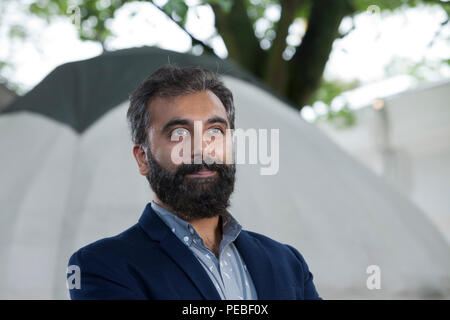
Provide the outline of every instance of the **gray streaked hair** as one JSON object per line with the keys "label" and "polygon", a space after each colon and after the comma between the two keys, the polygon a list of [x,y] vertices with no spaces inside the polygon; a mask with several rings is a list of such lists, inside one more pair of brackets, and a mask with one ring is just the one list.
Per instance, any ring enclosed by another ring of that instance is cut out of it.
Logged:
{"label": "gray streaked hair", "polygon": [[131,135],[133,143],[139,145],[148,146],[147,139],[147,134],[150,122],[150,113],[148,109],[148,104],[154,97],[164,97],[171,98],[185,95],[205,90],[210,90],[220,99],[226,110],[231,129],[234,129],[234,124],[235,110],[232,92],[227,88],[224,85],[218,74],[211,70],[197,67],[179,67],[169,64],[161,67],[148,76],[133,92],[130,96],[130,104],[127,113],[127,118],[131,131]]}

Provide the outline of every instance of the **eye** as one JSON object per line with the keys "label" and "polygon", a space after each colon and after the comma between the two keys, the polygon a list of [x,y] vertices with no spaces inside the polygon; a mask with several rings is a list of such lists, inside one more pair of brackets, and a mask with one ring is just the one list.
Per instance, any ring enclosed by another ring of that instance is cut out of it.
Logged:
{"label": "eye", "polygon": [[222,128],[218,127],[213,127],[215,128],[210,128],[205,132],[204,137],[207,141],[213,141],[216,139],[222,139],[224,134]]}
{"label": "eye", "polygon": [[214,134],[223,134],[223,130],[222,129],[218,127],[215,127],[208,130],[208,131]]}
{"label": "eye", "polygon": [[187,129],[181,128],[175,128],[171,133],[171,140],[175,140],[178,141],[180,136],[183,137],[187,136],[189,133]]}

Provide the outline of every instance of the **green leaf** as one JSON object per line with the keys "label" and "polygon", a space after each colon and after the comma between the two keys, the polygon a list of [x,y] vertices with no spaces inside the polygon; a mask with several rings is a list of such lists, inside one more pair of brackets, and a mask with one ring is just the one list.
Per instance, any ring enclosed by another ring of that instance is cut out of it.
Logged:
{"label": "green leaf", "polygon": [[233,4],[233,0],[206,0],[208,1],[203,1],[202,4],[214,4],[219,6],[224,13],[229,13]]}
{"label": "green leaf", "polygon": [[162,8],[165,12],[171,15],[174,19],[175,20],[179,22],[185,21],[186,19],[188,8],[184,1],[180,0],[169,0]]}
{"label": "green leaf", "polygon": [[17,38],[23,40],[27,37],[27,34],[25,28],[19,25],[12,25],[10,28],[9,33],[9,37],[12,38]]}

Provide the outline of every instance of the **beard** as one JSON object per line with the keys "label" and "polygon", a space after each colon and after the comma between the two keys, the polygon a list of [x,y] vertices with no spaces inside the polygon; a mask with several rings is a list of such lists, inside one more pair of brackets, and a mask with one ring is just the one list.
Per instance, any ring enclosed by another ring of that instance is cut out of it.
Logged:
{"label": "beard", "polygon": [[[226,214],[226,210],[230,205],[229,199],[234,189],[236,168],[235,163],[230,165],[213,163],[208,165],[203,159],[201,164],[180,164],[174,174],[161,166],[153,156],[149,148],[147,148],[147,160],[149,171],[147,178],[152,189],[160,200],[171,208],[174,214],[187,221],[195,219],[209,218],[220,215]],[[214,176],[185,178],[187,174],[196,173],[202,169],[206,169],[217,172]]]}

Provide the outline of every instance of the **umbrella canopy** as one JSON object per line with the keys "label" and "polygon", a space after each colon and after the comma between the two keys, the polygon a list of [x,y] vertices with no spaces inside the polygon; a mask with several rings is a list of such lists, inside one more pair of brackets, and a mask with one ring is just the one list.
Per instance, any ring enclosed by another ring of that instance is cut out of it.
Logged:
{"label": "umbrella canopy", "polygon": [[[260,165],[238,164],[236,186],[230,210],[245,229],[264,234],[278,241],[292,245],[303,254],[313,274],[319,294],[325,298],[410,298],[447,297],[450,293],[450,251],[447,244],[421,211],[402,194],[343,151],[313,125],[306,123],[288,103],[234,64],[211,57],[176,53],[149,47],[108,52],[92,59],[62,65],[49,74],[38,86],[6,108],[0,115],[0,268],[4,280],[0,286],[0,298],[66,299],[68,295],[65,283],[68,258],[78,248],[101,238],[115,235],[136,223],[146,203],[153,198],[146,179],[139,174],[132,153],[132,146],[126,121],[128,95],[147,75],[169,61],[180,66],[194,65],[209,68],[221,73],[225,83],[235,95],[236,128],[279,129],[279,172],[274,175],[260,175]],[[367,267],[377,265],[381,273],[381,289],[367,289]]]}

